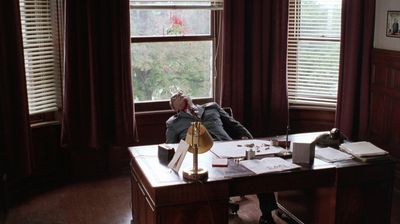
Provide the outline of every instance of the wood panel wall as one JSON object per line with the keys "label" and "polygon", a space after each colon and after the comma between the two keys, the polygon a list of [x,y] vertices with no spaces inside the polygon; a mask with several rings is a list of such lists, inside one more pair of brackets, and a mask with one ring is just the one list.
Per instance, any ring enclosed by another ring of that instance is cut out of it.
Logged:
{"label": "wood panel wall", "polygon": [[302,133],[306,132],[325,131],[331,130],[334,126],[335,120],[335,111],[314,110],[298,109],[291,109],[289,113],[290,115],[290,133]]}
{"label": "wood panel wall", "polygon": [[5,180],[5,175],[4,173],[0,173],[0,208],[0,223],[4,223],[5,221],[7,210],[7,204],[6,195],[5,183],[4,178]]}
{"label": "wood panel wall", "polygon": [[175,113],[171,110],[162,110],[164,111],[142,112],[137,112],[136,117],[138,136],[139,141],[136,145],[159,144],[165,142],[166,134],[165,136],[166,130],[166,123],[167,119]]}
{"label": "wood panel wall", "polygon": [[[390,152],[390,154],[400,159],[400,52],[380,49],[374,49],[372,57],[371,88],[371,101],[369,127],[369,138],[373,143]],[[395,172],[395,188],[400,191],[400,164],[397,164]]]}

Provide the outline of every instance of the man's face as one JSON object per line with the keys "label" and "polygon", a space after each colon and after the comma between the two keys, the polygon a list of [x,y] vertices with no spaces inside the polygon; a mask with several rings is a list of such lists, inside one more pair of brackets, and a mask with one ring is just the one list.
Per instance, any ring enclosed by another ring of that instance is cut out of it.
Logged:
{"label": "man's face", "polygon": [[188,102],[190,101],[190,97],[186,96],[183,92],[180,91],[171,97],[171,103],[174,110],[178,112],[179,111],[184,111],[188,106]]}

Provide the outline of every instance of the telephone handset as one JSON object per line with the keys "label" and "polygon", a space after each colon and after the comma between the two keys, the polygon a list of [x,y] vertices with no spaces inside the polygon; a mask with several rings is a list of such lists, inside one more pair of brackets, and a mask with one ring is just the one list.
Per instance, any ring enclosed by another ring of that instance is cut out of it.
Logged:
{"label": "telephone handset", "polygon": [[322,134],[316,138],[315,142],[316,144],[317,145],[321,147],[328,147],[339,148],[339,146],[346,138],[340,131],[339,129],[335,128],[334,128],[328,133],[326,133]]}

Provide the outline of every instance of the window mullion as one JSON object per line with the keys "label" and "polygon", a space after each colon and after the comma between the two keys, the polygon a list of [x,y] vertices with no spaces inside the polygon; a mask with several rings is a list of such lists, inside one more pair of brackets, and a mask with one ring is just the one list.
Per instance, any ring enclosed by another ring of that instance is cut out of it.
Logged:
{"label": "window mullion", "polygon": [[131,37],[131,43],[150,42],[172,42],[191,41],[200,41],[213,40],[213,36],[209,35],[206,35],[202,36],[172,36],[152,37]]}

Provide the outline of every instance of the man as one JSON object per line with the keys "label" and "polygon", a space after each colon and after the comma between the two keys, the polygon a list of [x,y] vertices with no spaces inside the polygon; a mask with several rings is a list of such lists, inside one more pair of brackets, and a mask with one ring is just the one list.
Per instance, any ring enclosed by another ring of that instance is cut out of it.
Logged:
{"label": "man", "polygon": [[[181,91],[172,96],[170,100],[170,107],[178,113],[168,119],[166,123],[167,128],[166,133],[166,143],[178,143],[181,139],[185,139],[187,131],[190,126],[191,122],[198,120],[201,121],[213,138],[218,141],[227,141],[235,139],[244,139],[253,138],[249,131],[239,122],[234,119],[227,113],[216,103],[209,103],[202,105],[194,105],[190,97],[186,95]],[[278,215],[278,209],[275,198],[273,193],[257,194],[259,200],[260,208],[262,215],[259,222],[260,224],[271,223],[285,223]]]}

